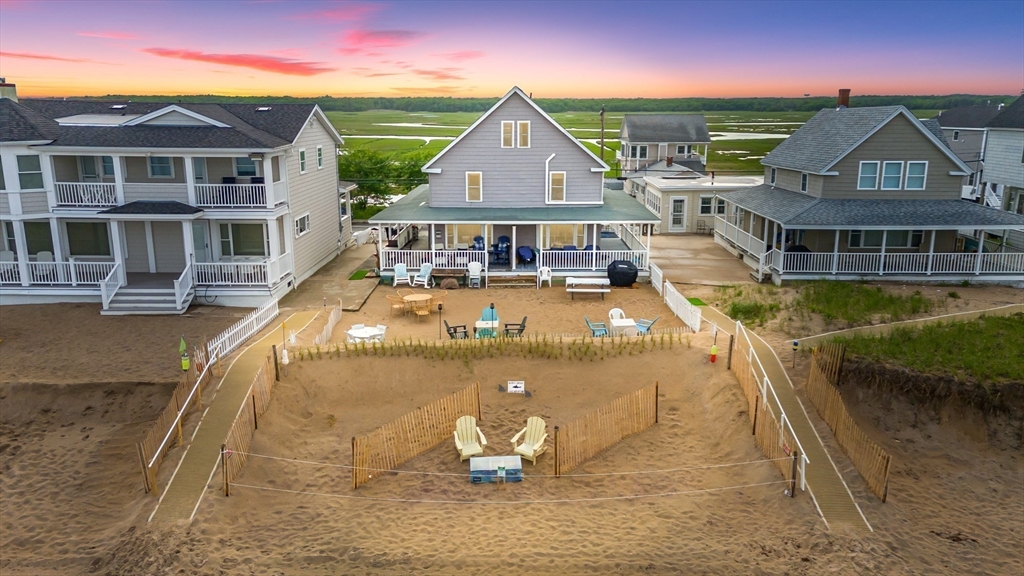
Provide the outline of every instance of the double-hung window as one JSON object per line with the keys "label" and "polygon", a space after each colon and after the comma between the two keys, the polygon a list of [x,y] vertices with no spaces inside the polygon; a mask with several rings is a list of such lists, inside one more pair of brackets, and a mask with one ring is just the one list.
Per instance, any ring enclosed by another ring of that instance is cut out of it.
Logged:
{"label": "double-hung window", "polygon": [[849,244],[850,248],[881,248],[883,236],[885,236],[885,247],[890,248],[918,248],[922,243],[924,234],[922,230],[889,230],[886,234],[881,230],[850,230]]}
{"label": "double-hung window", "polygon": [[648,155],[648,149],[647,145],[631,145],[630,148],[630,152],[629,157],[635,159],[647,159]]}
{"label": "double-hung window", "polygon": [[520,121],[517,123],[518,135],[518,148],[530,148],[531,141],[530,128],[530,121]]}
{"label": "double-hung window", "polygon": [[149,178],[172,178],[174,175],[172,162],[170,157],[165,157],[151,156],[148,163],[149,169]]}
{"label": "double-hung window", "polygon": [[800,191],[806,193],[808,190],[808,181],[809,177],[808,173],[801,173]]}
{"label": "double-hung window", "polygon": [[770,170],[770,185],[774,186],[776,184],[777,178],[777,169],[773,167]]}
{"label": "double-hung window", "polygon": [[306,171],[306,153],[305,149],[299,149],[299,166],[300,174],[304,174]]}
{"label": "double-hung window", "polygon": [[317,168],[318,170],[323,168],[323,149],[322,145],[318,145],[316,149],[316,154]]}
{"label": "double-hung window", "polygon": [[566,172],[551,172],[549,175],[549,202],[565,202]]}
{"label": "double-hung window", "polygon": [[714,198],[710,196],[702,196],[700,198],[699,215],[711,215],[713,210],[713,204]]}
{"label": "double-hung window", "polygon": [[903,161],[894,161],[892,162],[884,162],[882,169],[881,190],[900,190],[902,182],[902,175]]}
{"label": "double-hung window", "polygon": [[20,188],[23,190],[38,189],[43,188],[43,181],[40,157],[39,155],[18,155],[17,162]]}
{"label": "double-hung window", "polygon": [[924,190],[926,185],[927,161],[911,161],[907,163],[905,183],[905,189],[910,190]]}
{"label": "double-hung window", "polygon": [[857,190],[874,190],[878,188],[878,182],[879,162],[875,161],[865,161],[859,163],[859,172]]}
{"label": "double-hung window", "polygon": [[307,213],[295,219],[294,223],[295,229],[295,237],[298,238],[310,231],[310,215],[311,214]]}
{"label": "double-hung window", "polygon": [[110,156],[101,156],[101,165],[102,175],[105,177],[114,177],[114,167],[113,158]]}
{"label": "double-hung window", "polygon": [[720,197],[717,201],[716,210],[716,215],[726,215],[726,201]]}
{"label": "double-hung window", "polygon": [[257,166],[254,160],[247,157],[235,157],[235,163],[236,175],[240,177],[253,177],[257,176]]}
{"label": "double-hung window", "polygon": [[959,141],[960,132],[959,130],[955,130],[953,133],[953,141]]}
{"label": "double-hung window", "polygon": [[512,121],[501,121],[501,148],[513,148],[515,144],[514,131],[515,123]]}
{"label": "double-hung window", "polygon": [[466,172],[466,202],[482,202],[482,172]]}

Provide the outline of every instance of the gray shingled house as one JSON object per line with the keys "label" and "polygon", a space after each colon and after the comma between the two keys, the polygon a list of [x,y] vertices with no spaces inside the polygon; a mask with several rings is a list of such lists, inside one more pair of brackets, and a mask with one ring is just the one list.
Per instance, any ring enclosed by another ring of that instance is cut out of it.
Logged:
{"label": "gray shingled house", "polygon": [[[988,189],[1001,192],[1001,209],[1019,216],[1024,215],[1024,96],[1020,96],[1005,108],[986,125],[986,135],[983,179]],[[1004,234],[996,230],[994,240],[1011,246],[1017,250],[1024,250],[1024,233],[1019,229],[1010,229]]]}
{"label": "gray shingled house", "polygon": [[338,253],[345,223],[339,221],[336,151],[341,139],[318,106],[128,102],[123,101],[18,99],[12,85],[5,85],[0,105],[0,221],[4,240],[0,253],[0,304],[101,301],[104,313],[182,313],[195,298],[216,305],[253,306],[289,291]]}
{"label": "gray shingled house", "polygon": [[634,172],[659,162],[666,163],[670,166],[682,166],[698,172],[705,171],[708,148],[711,140],[704,116],[700,114],[624,114],[619,134],[620,146],[616,159],[620,162],[623,172]]}
{"label": "gray shingled house", "polygon": [[[1001,104],[997,106],[971,106],[954,108],[941,111],[934,119],[941,127],[946,143],[971,170],[970,174],[963,179],[961,197],[972,201],[978,198],[983,175],[983,152],[987,135],[986,124],[999,114],[1003,107]],[[987,191],[986,202],[989,206],[999,206],[1002,191]]]}
{"label": "gray shingled house", "polygon": [[[608,167],[541,109],[516,86],[421,169],[428,174],[428,184],[419,187],[369,220],[390,232],[380,236],[380,268],[387,274],[400,262],[415,271],[428,262],[437,270],[466,270],[471,262],[480,262],[490,285],[520,276],[534,277],[540,267],[550,268],[554,275],[601,275],[612,260],[630,260],[645,274],[649,268],[649,234],[643,239],[638,227],[658,219],[623,192],[605,189],[604,174]],[[413,233],[427,227],[429,234]]]}
{"label": "gray shingled house", "polygon": [[823,109],[763,159],[766,184],[725,194],[726,213],[715,217],[715,241],[743,258],[759,281],[769,277],[776,283],[791,279],[880,277],[902,279],[1021,281],[1024,276],[1024,254],[1000,246],[997,252],[981,252],[977,240],[960,232],[1024,230],[1024,216],[960,200],[962,178],[972,170],[945,144],[938,122],[923,123],[902,106]]}

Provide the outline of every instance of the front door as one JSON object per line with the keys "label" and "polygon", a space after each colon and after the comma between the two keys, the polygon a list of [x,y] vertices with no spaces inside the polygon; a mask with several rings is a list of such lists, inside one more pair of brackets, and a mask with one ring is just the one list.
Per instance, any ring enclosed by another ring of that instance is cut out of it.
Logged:
{"label": "front door", "polygon": [[204,221],[192,221],[193,231],[194,256],[196,262],[212,262],[212,255],[210,245],[209,231],[208,222]]}
{"label": "front door", "polygon": [[671,203],[670,224],[669,228],[670,232],[685,232],[686,225],[685,201],[686,199],[682,197],[673,197]]}

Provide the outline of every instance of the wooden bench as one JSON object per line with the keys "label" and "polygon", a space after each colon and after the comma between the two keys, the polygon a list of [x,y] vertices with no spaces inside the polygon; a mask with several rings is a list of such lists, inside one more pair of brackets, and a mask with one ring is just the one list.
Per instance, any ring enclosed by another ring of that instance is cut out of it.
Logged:
{"label": "wooden bench", "polygon": [[566,291],[571,294],[571,299],[575,300],[574,299],[574,293],[600,293],[603,301],[605,293],[610,293],[611,290],[608,288],[581,288],[567,287]]}
{"label": "wooden bench", "polygon": [[612,291],[608,287],[610,284],[610,280],[606,278],[596,278],[586,277],[582,278],[566,277],[566,291],[571,294],[571,299],[574,299],[574,293],[600,293],[603,301],[604,294]]}
{"label": "wooden bench", "polygon": [[436,268],[432,270],[431,275],[435,278],[454,278],[462,285],[466,285],[468,275],[468,271],[464,269],[438,269]]}

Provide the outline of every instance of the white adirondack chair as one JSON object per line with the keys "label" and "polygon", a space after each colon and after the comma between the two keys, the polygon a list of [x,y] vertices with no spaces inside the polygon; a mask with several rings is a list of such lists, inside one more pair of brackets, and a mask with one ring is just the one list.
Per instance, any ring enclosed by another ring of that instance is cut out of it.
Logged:
{"label": "white adirondack chair", "polygon": [[398,285],[398,284],[403,282],[408,285],[412,286],[412,282],[405,263],[397,263],[394,267],[393,287]]}
{"label": "white adirondack chair", "polygon": [[431,276],[433,265],[430,263],[423,263],[419,272],[411,282],[411,286],[421,285],[425,288],[430,288],[433,284]]}
{"label": "white adirondack chair", "polygon": [[464,461],[469,458],[483,453],[483,448],[487,443],[486,439],[476,424],[476,419],[472,416],[466,415],[459,418],[456,423],[456,429],[454,432],[454,437],[455,445],[460,455],[460,461]]}
{"label": "white adirondack chair", "polygon": [[[519,455],[529,460],[535,465],[537,457],[541,454],[546,451],[545,441],[547,437],[545,421],[538,417],[529,417],[527,421],[527,426],[514,436],[511,441],[514,448],[514,453]],[[517,442],[524,434],[523,443],[518,445]]]}

